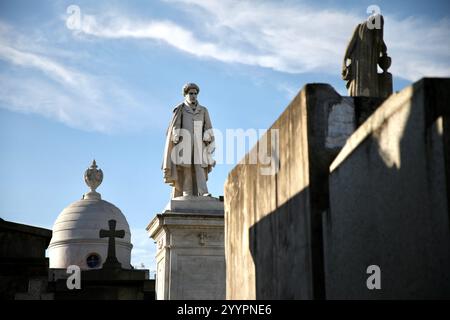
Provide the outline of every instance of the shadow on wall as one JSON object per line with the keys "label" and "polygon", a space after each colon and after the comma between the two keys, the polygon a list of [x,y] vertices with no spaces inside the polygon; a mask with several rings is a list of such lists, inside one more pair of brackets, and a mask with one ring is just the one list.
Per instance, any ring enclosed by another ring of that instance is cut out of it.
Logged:
{"label": "shadow on wall", "polygon": [[310,223],[311,219],[308,207],[309,189],[306,188],[287,201],[273,212],[267,215],[249,229],[249,246],[255,267],[255,287],[256,299],[310,299],[313,295],[313,274],[311,260],[311,236]]}
{"label": "shadow on wall", "polygon": [[[449,195],[449,121],[450,81],[425,78],[386,102],[363,127],[350,138],[354,140],[356,147],[344,149],[332,165],[333,171],[330,176],[330,208],[324,216],[324,245],[326,294],[328,299],[411,299],[450,298],[450,252]],[[368,290],[366,282],[369,276],[366,272],[369,265],[378,265],[381,270],[381,290]],[[358,143],[355,139],[358,134],[369,134],[366,138]],[[412,96],[408,96],[408,90],[412,90]]]}
{"label": "shadow on wall", "polygon": [[[329,177],[328,190],[319,189],[314,185],[324,182],[311,179],[310,185],[249,228],[249,246],[255,266],[256,299],[265,299],[397,299],[450,298],[450,226],[449,217],[450,109],[450,80],[424,79],[387,100],[349,139],[352,143],[346,145],[332,164],[333,170]],[[381,290],[369,290],[365,284],[369,276],[366,272],[368,265],[378,265],[381,269]],[[315,190],[322,190],[321,198],[329,199],[329,209],[320,211],[316,209],[311,196]],[[320,268],[321,259],[324,259],[325,269]],[[322,250],[321,240],[323,236],[324,241]]]}

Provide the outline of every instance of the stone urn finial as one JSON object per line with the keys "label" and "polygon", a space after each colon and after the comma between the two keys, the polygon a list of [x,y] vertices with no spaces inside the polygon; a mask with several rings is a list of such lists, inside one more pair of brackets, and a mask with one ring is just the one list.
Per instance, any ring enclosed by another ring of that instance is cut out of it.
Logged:
{"label": "stone urn finial", "polygon": [[84,179],[87,186],[92,190],[84,195],[84,199],[100,199],[100,194],[95,191],[102,182],[103,178],[103,173],[101,169],[97,169],[98,167],[96,164],[95,158],[90,167],[86,170],[84,174]]}
{"label": "stone urn finial", "polygon": [[387,53],[385,53],[379,58],[378,63],[378,64],[383,71],[383,73],[386,73],[388,69],[391,65],[391,57],[388,56]]}

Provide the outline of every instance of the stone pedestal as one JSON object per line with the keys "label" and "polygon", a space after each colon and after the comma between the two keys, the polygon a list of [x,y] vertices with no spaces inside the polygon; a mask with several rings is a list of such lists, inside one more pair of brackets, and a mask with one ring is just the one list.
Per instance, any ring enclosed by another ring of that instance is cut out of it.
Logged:
{"label": "stone pedestal", "polygon": [[178,197],[170,200],[163,213],[156,216],[147,227],[150,237],[155,240],[157,247],[157,254],[156,297],[160,300],[184,300],[193,299],[198,300],[225,299],[225,268],[224,245],[224,218],[223,203],[214,197]]}

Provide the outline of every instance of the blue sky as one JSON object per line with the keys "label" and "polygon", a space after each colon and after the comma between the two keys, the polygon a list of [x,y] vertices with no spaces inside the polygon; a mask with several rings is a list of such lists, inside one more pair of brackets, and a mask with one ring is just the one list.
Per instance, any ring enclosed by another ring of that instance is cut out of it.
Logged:
{"label": "blue sky", "polygon": [[[196,82],[201,89],[198,101],[209,109],[213,125],[216,129],[266,129],[273,123],[304,84],[314,82],[329,82],[340,94],[345,94],[345,84],[340,78],[340,69],[346,45],[356,24],[367,18],[367,6],[377,4],[385,18],[385,41],[393,61],[394,89],[399,90],[424,76],[450,76],[450,5],[448,1],[334,1],[234,1],[171,0],[162,1],[48,1],[0,0],[0,217],[12,221],[50,228],[61,210],[87,191],[82,176],[94,157],[104,173],[104,181],[98,190],[104,199],[117,205],[126,216],[132,230],[134,247],[132,260],[135,265],[142,263],[151,269],[154,265],[154,243],[146,237],[145,228],[155,214],[161,211],[169,200],[170,188],[163,183],[160,169],[166,128],[170,119],[172,107],[182,100],[181,89],[185,82]],[[224,180],[234,165],[216,165],[209,179],[209,188],[214,196],[222,195]],[[71,4],[80,8],[80,25],[67,25],[67,19],[74,16],[66,11]]]}

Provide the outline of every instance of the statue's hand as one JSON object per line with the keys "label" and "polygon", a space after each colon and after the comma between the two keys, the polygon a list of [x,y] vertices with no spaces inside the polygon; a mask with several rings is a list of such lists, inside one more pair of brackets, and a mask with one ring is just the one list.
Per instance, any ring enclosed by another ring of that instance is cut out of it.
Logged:
{"label": "statue's hand", "polygon": [[203,141],[206,142],[211,142],[211,138],[210,135],[206,135],[203,137]]}
{"label": "statue's hand", "polygon": [[203,143],[204,142],[208,143],[212,141],[212,135],[210,131],[208,129],[205,133],[204,131],[203,139]]}
{"label": "statue's hand", "polygon": [[172,141],[175,145],[176,144],[179,142],[179,136],[178,135],[174,135],[172,139]]}
{"label": "statue's hand", "polygon": [[343,65],[341,75],[343,80],[352,80],[350,79],[351,77],[350,70],[350,66]]}
{"label": "statue's hand", "polygon": [[346,63],[348,63],[348,59],[344,59],[343,64],[342,62],[341,74],[344,78],[347,74],[348,75],[349,70],[349,66],[351,66]]}
{"label": "statue's hand", "polygon": [[164,169],[163,173],[163,177],[166,178],[170,177],[170,171],[167,167],[166,169]]}

